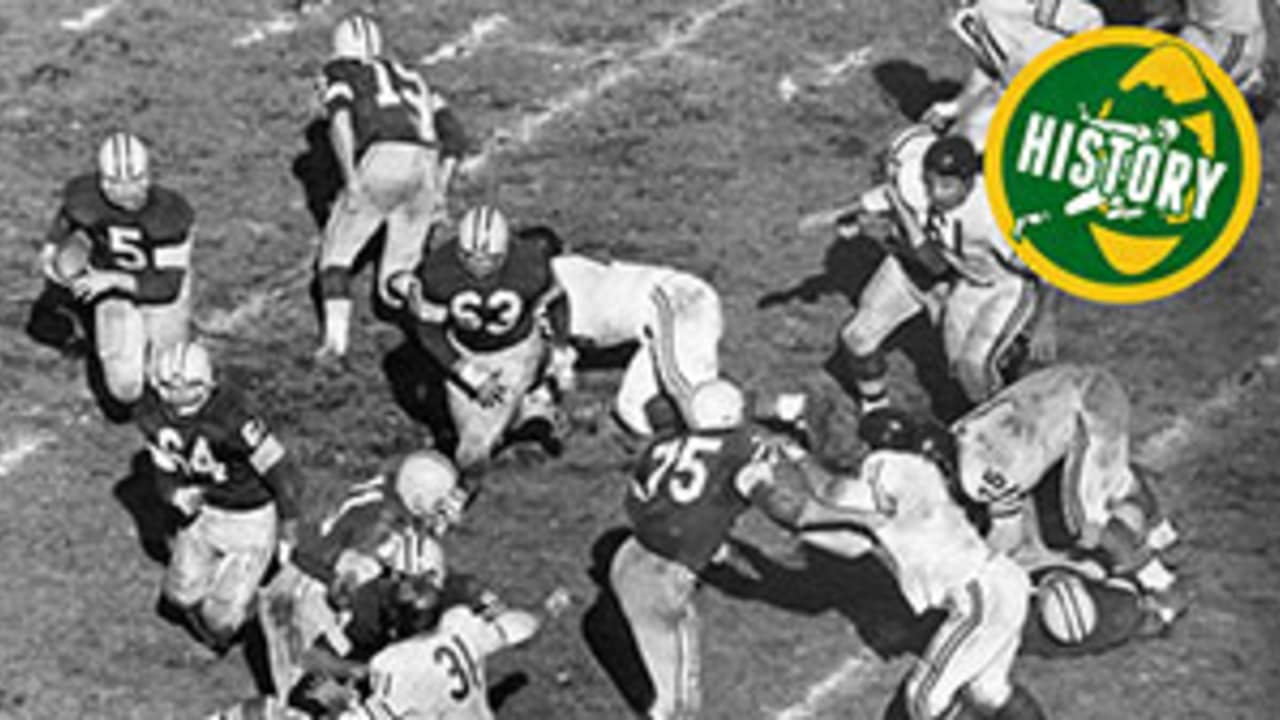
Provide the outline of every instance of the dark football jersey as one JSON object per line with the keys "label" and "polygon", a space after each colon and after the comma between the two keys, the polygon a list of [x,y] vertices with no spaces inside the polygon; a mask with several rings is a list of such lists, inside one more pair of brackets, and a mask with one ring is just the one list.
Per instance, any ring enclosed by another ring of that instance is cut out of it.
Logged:
{"label": "dark football jersey", "polygon": [[429,89],[420,74],[394,61],[380,58],[365,60],[339,57],[327,63],[323,69],[325,84],[323,100],[326,110],[331,114],[342,108],[350,110],[356,142],[356,157],[360,157],[372,144],[379,142],[405,142],[431,144],[435,141],[431,118],[423,119],[422,114],[427,111]]}
{"label": "dark football jersey", "polygon": [[146,437],[158,468],[181,485],[197,484],[205,489],[204,498],[209,505],[225,509],[240,510],[255,508],[275,499],[275,492],[262,476],[283,458],[284,451],[262,420],[247,410],[237,393],[219,385],[201,409],[189,416],[178,415],[149,387],[144,394],[137,409],[136,422]]}
{"label": "dark football jersey", "polygon": [[335,563],[343,550],[351,549],[380,558],[387,550],[399,550],[401,545],[417,545],[404,542],[400,534],[410,532],[411,515],[394,493],[385,476],[378,477],[353,485],[337,509],[315,524],[308,523],[301,528],[299,542],[293,556],[293,562],[306,573],[328,584],[333,580]]}
{"label": "dark football jersey", "polygon": [[510,346],[529,336],[535,325],[534,308],[537,302],[552,286],[553,280],[548,256],[543,245],[522,239],[518,234],[512,241],[509,253],[502,267],[485,278],[477,278],[467,271],[458,254],[458,242],[456,238],[431,253],[423,263],[420,273],[426,300],[446,309],[446,329],[457,342],[472,351],[490,352]]}
{"label": "dark football jersey", "polygon": [[626,502],[626,509],[638,541],[651,551],[684,565],[697,572],[704,568],[724,540],[739,516],[749,507],[750,501],[741,494],[736,485],[736,478],[741,469],[752,460],[755,444],[749,431],[741,429],[725,432],[703,432],[684,434],[656,442],[647,449],[635,471]]}
{"label": "dark football jersey", "polygon": [[[60,219],[70,231],[83,231],[92,242],[90,265],[97,269],[129,273],[138,278],[140,286],[154,286],[153,278],[163,272],[188,269],[190,254],[190,233],[194,220],[194,213],[187,201],[178,193],[159,186],[152,186],[144,206],[136,211],[125,210],[109,203],[101,193],[99,179],[95,173],[73,178],[64,188]],[[138,297],[140,302],[170,302],[176,297],[180,284],[164,283],[174,291],[171,297]]]}

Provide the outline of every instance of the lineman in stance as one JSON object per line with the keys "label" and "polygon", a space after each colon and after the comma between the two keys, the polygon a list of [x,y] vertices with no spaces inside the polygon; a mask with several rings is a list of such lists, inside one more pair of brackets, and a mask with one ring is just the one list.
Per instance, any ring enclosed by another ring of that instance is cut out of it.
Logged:
{"label": "lineman in stance", "polygon": [[345,185],[324,228],[317,266],[319,289],[322,300],[323,340],[316,359],[326,364],[347,355],[352,307],[351,277],[356,257],[381,224],[386,223],[386,239],[378,266],[377,296],[391,308],[401,308],[407,298],[413,271],[422,256],[430,230],[445,218],[445,193],[457,162],[465,150],[466,141],[460,125],[442,97],[430,89],[419,74],[384,54],[380,28],[370,18],[358,13],[342,18],[333,31],[333,56],[325,66],[323,102],[329,117],[331,141]]}
{"label": "lineman in stance", "polygon": [[[650,436],[653,430],[645,410],[648,403],[660,395],[668,396],[686,416],[694,387],[719,375],[718,345],[724,328],[720,299],[713,286],[692,274],[664,266],[620,261],[603,262],[577,254],[564,254],[551,259],[554,273],[568,300],[568,331],[571,339],[593,348],[606,348],[637,341],[640,349],[631,357],[614,401],[614,413],[624,428],[637,435]],[[552,372],[562,390],[573,387],[572,366],[577,352],[566,346],[553,357]]]}

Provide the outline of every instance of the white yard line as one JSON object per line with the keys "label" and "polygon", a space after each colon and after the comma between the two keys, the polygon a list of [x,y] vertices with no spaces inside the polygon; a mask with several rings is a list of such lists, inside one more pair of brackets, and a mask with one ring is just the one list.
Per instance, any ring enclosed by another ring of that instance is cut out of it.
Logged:
{"label": "white yard line", "polygon": [[[713,21],[756,0],[725,0],[714,7],[685,16],[669,25],[655,44],[608,68],[595,80],[550,100],[543,111],[522,116],[512,124],[495,132],[482,151],[464,164],[463,171],[474,177],[484,172],[495,155],[522,147],[534,142],[551,123],[568,114],[582,109],[605,92],[638,75],[642,66],[675,54],[685,46],[697,40]],[[217,336],[230,336],[254,321],[279,301],[303,287],[310,278],[310,271],[314,258],[310,255],[288,270],[271,287],[255,291],[230,310],[215,310],[205,318],[197,319],[196,326],[202,332]],[[461,37],[452,41],[460,47],[465,44],[464,38],[475,32],[491,39],[504,24],[493,27],[494,20],[481,24],[482,18]],[[491,28],[481,34],[477,29],[478,24],[480,29]]]}
{"label": "white yard line", "polygon": [[870,676],[871,670],[870,666],[874,658],[867,655],[860,654],[848,658],[832,672],[808,688],[803,698],[798,702],[780,711],[773,716],[774,720],[812,720],[838,696],[856,692],[864,679]]}
{"label": "white yard line", "polygon": [[754,0],[724,0],[713,7],[691,14],[669,25],[655,44],[622,61],[610,66],[592,82],[566,92],[549,101],[544,111],[519,117],[511,124],[496,131],[479,154],[469,158],[462,166],[462,171],[471,176],[482,174],[496,155],[532,144],[537,140],[545,128],[556,120],[579,111],[608,91],[637,76],[643,66],[673,55],[698,39],[713,22],[725,15],[754,2]]}
{"label": "white yard line", "polygon": [[248,30],[231,41],[232,47],[246,47],[254,45],[276,36],[288,34],[298,29],[307,16],[321,14],[331,4],[331,0],[322,0],[318,2],[308,2],[298,11],[281,11],[276,13],[268,19],[251,22]]}
{"label": "white yard line", "polygon": [[110,1],[85,9],[78,17],[62,19],[59,23],[60,27],[70,32],[82,33],[91,29],[122,4],[122,0],[108,0]]}
{"label": "white yard line", "polygon": [[777,91],[784,102],[790,102],[803,90],[830,86],[843,79],[846,74],[854,70],[867,66],[872,58],[873,48],[870,44],[850,51],[837,60],[823,64],[815,68],[802,68],[783,75],[777,85]]}
{"label": "white yard line", "polygon": [[503,30],[509,27],[511,22],[507,16],[499,13],[484,16],[473,21],[467,31],[458,37],[441,45],[434,51],[420,58],[419,63],[423,65],[434,65],[442,62],[461,59],[469,55]]}
{"label": "white yard line", "polygon": [[0,478],[6,478],[13,472],[30,456],[39,450],[53,439],[50,435],[43,433],[26,434],[18,433],[0,453]]}

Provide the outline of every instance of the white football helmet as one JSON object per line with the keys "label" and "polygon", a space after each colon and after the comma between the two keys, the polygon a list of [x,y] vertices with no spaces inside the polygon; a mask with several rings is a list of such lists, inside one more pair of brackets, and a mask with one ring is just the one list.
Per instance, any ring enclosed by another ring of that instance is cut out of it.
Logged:
{"label": "white football helmet", "polygon": [[721,430],[735,428],[745,421],[745,396],[735,383],[723,378],[717,378],[701,383],[693,390],[689,405],[688,425],[694,430]]}
{"label": "white football helmet", "polygon": [[209,398],[215,386],[212,363],[209,353],[202,345],[192,342],[180,342],[154,353],[149,373],[149,381],[161,399],[180,415],[191,415],[198,411]]}
{"label": "white football helmet", "polygon": [[395,492],[412,515],[427,522],[439,533],[452,522],[460,511],[457,500],[461,492],[458,484],[460,474],[450,459],[436,450],[425,450],[412,453],[405,457],[395,472],[394,481]]}
{"label": "white football helmet", "polygon": [[501,212],[490,206],[478,206],[467,211],[460,222],[458,248],[461,261],[468,271],[477,277],[486,277],[496,271],[504,262],[510,247],[510,232],[508,224]]}
{"label": "white football helmet", "polygon": [[146,204],[150,185],[148,149],[140,139],[130,133],[118,132],[108,137],[100,146],[98,156],[99,183],[104,197],[112,204],[129,211],[137,211]]}
{"label": "white football helmet", "polygon": [[375,58],[382,54],[382,36],[378,24],[367,16],[359,13],[355,13],[342,18],[334,28],[332,39],[334,57],[364,60]]}

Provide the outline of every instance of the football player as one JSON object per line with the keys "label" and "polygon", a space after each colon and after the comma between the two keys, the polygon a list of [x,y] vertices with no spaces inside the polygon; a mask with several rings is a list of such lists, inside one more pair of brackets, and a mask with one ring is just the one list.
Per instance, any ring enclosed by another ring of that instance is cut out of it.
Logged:
{"label": "football player", "polygon": [[1160,558],[1179,538],[1170,521],[1161,516],[1150,481],[1129,461],[1129,398],[1117,379],[1102,367],[1061,364],[1028,375],[955,422],[951,427],[956,453],[958,487],[965,497],[988,508],[992,526],[988,539],[995,550],[1016,554],[1027,548],[1033,556],[1039,543],[1038,533],[1029,532],[1023,518],[1032,502],[1030,494],[1054,466],[1062,461],[1061,514],[1079,549],[1102,552],[1114,573],[1133,576],[1147,591],[1168,592],[1176,578]]}
{"label": "football player", "polygon": [[[839,477],[829,484],[828,502],[859,517],[857,524],[866,535],[835,531],[835,525],[807,524],[801,539],[846,557],[856,557],[874,549],[897,579],[902,594],[916,614],[932,609],[946,612],[945,620],[909,673],[887,717],[904,716],[916,720],[955,717],[967,708],[980,717],[1027,720],[1046,717],[1028,690],[1012,681],[1011,674],[1027,614],[1031,587],[1027,573],[1007,556],[992,552],[953,497],[942,466],[921,451],[876,447],[865,457],[856,476]],[[900,715],[892,714],[901,702]]]}
{"label": "football player", "polygon": [[426,592],[419,602],[422,631],[393,643],[373,656],[367,667],[369,693],[362,701],[339,716],[339,720],[386,720],[390,718],[448,718],[452,720],[492,720],[494,714],[489,704],[485,660],[500,650],[522,644],[532,638],[543,624],[560,616],[571,605],[571,598],[563,588],[557,588],[543,602],[541,612],[510,608],[494,600],[479,608],[464,604],[445,608],[439,597]]}
{"label": "football player", "polygon": [[[123,132],[110,135],[99,147],[97,173],[74,177],[63,189],[61,205],[45,239],[41,255],[44,273],[54,291],[69,292],[91,321],[93,347],[111,399],[127,408],[143,395],[148,354],[186,340],[189,334],[191,288],[190,269],[194,215],[189,203],[177,192],[151,183],[149,152],[140,138]],[[42,323],[33,310],[33,334]]]}
{"label": "football player", "polygon": [[977,64],[958,97],[936,103],[926,112],[924,120],[937,129],[947,128],[966,137],[978,148],[984,148],[987,130],[1002,92],[1019,72],[1040,53],[1066,37],[1103,26],[1104,18],[1099,8],[1087,0],[958,0],[951,19],[951,28],[971,52]]}
{"label": "football player", "polygon": [[345,655],[349,649],[341,638],[342,625],[338,615],[346,606],[354,589],[389,571],[429,578],[438,588],[443,586],[446,572],[441,542],[447,530],[459,520],[465,496],[458,485],[458,473],[448,458],[437,452],[428,450],[411,453],[401,460],[393,473],[380,475],[352,486],[337,509],[317,524],[304,523],[299,530],[298,543],[289,560],[259,597],[259,617],[266,640],[273,682],[282,696],[297,684],[304,670],[300,653],[322,636]]}
{"label": "football player", "polygon": [[698,615],[694,600],[699,576],[719,552],[737,518],[754,505],[782,527],[793,528],[829,521],[847,520],[842,513],[821,505],[802,488],[775,480],[773,467],[792,446],[760,437],[746,423],[746,403],[741,389],[726,379],[711,379],[693,389],[682,421],[689,430],[658,436],[637,464],[626,500],[626,510],[635,533],[621,545],[610,567],[610,580],[654,686],[655,696],[647,717],[659,720],[695,718],[701,701],[699,656]]}
{"label": "football player", "polygon": [[980,159],[971,142],[957,135],[938,137],[921,125],[901,133],[890,146],[887,182],[865,193],[836,225],[841,237],[856,237],[868,215],[889,216],[899,226],[884,235],[887,254],[863,290],[854,313],[841,329],[837,371],[848,377],[863,413],[888,404],[883,344],[896,328],[923,311],[940,328],[950,371],[972,402],[981,402],[1002,387],[1019,339],[1027,338],[1032,359],[1043,362],[1056,354],[1056,328],[1050,290],[1021,263],[995,222],[980,174]]}
{"label": "football player", "polygon": [[[645,437],[654,431],[646,414],[646,404],[661,394],[668,396],[686,415],[692,388],[719,375],[718,345],[723,331],[723,319],[719,294],[705,281],[689,273],[665,266],[618,261],[603,262],[578,254],[562,254],[551,260],[554,275],[567,296],[568,333],[571,340],[595,348],[605,348],[638,341],[639,348],[628,364],[614,402],[615,416],[628,431]],[[552,355],[552,372],[561,390],[573,387],[572,368],[576,353],[570,345]]]}
{"label": "football player", "polygon": [[1267,33],[1259,0],[1186,0],[1186,22],[1179,33],[1182,38],[1197,46],[1217,62],[1235,82],[1247,99],[1253,101],[1263,96],[1266,90],[1266,77],[1262,68],[1266,59]]}
{"label": "football player", "polygon": [[409,306],[417,322],[417,337],[425,349],[448,374],[447,401],[458,436],[454,460],[464,472],[487,460],[509,431],[536,420],[547,426],[543,439],[553,444],[552,429],[557,425],[554,397],[541,375],[549,347],[540,318],[547,316],[550,304],[563,301],[563,292],[552,273],[548,246],[521,233],[512,233],[502,212],[486,205],[470,209],[461,219],[458,236],[435,251],[423,262],[411,285]]}
{"label": "football player", "polygon": [[380,28],[370,17],[356,13],[341,19],[333,31],[333,55],[324,68],[324,106],[328,114],[332,146],[345,184],[324,229],[318,261],[318,283],[322,300],[323,342],[316,356],[322,363],[346,356],[352,307],[351,277],[355,260],[370,237],[385,221],[386,236],[377,272],[377,295],[390,308],[401,308],[407,296],[405,287],[423,253],[431,228],[445,218],[445,193],[457,162],[466,149],[466,138],[458,121],[441,96],[430,89],[419,74],[384,54]]}
{"label": "football player", "polygon": [[301,474],[281,443],[258,416],[247,410],[238,392],[216,381],[209,355],[203,346],[193,343],[177,343],[156,354],[150,370],[148,388],[139,403],[135,420],[146,439],[159,491],[183,517],[183,524],[175,537],[162,588],[162,607],[166,614],[182,624],[201,642],[217,652],[225,652],[251,611],[257,588],[277,548],[277,541],[289,547],[295,537]]}

